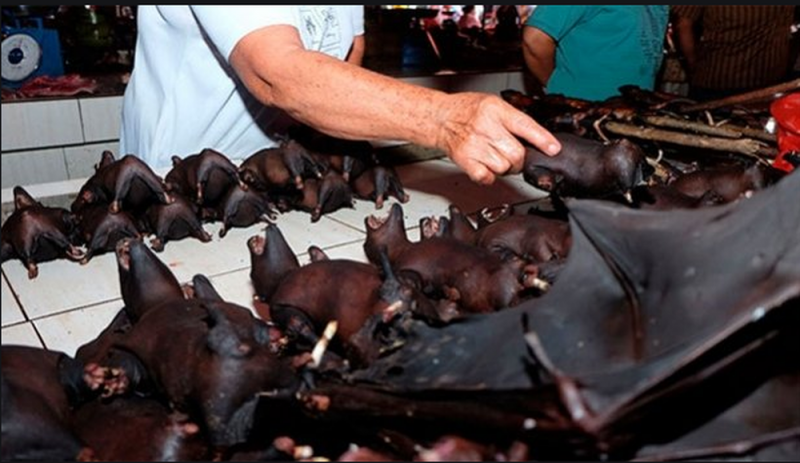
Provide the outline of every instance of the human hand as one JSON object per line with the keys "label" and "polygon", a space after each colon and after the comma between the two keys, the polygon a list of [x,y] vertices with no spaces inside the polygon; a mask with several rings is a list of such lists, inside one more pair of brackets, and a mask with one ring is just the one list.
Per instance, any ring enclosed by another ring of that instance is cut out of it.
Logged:
{"label": "human hand", "polygon": [[547,131],[528,116],[509,105],[497,96],[479,93],[466,92],[448,95],[439,109],[441,125],[435,144],[445,151],[454,162],[465,171],[473,181],[486,185],[492,184],[497,176],[509,173],[518,173],[524,168],[525,148],[516,137],[520,137],[535,146],[548,155],[556,155],[561,149],[559,142]]}

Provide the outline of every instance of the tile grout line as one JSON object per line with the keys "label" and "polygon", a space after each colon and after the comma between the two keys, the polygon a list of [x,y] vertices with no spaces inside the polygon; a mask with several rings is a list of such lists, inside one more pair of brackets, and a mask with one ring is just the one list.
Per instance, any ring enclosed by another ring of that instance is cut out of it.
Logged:
{"label": "tile grout line", "polygon": [[40,333],[37,326],[36,325],[33,321],[30,322],[32,329],[33,329],[35,334],[42,346],[45,350],[50,350],[45,342],[43,337]]}
{"label": "tile grout line", "polygon": [[6,276],[4,270],[2,273],[2,277],[8,287],[8,289],[15,301],[18,307],[24,318],[24,321],[30,321],[30,320],[17,293],[13,287],[12,287],[10,279]]}
{"label": "tile grout line", "polygon": [[95,308],[99,306],[111,303],[117,301],[124,307],[124,302],[119,298],[112,299],[98,302],[73,308],[60,310],[55,312],[40,316],[29,320],[31,323],[39,321],[45,320],[70,313],[82,310],[87,310]]}

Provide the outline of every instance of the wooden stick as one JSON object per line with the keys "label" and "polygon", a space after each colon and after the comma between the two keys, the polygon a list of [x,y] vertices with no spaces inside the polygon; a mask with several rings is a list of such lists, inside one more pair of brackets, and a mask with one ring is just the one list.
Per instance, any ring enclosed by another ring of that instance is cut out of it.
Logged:
{"label": "wooden stick", "polygon": [[740,132],[743,136],[775,144],[777,143],[777,135],[769,133],[763,130],[749,127],[744,127],[732,125],[724,125],[721,127],[725,127],[731,130]]}
{"label": "wooden stick", "polygon": [[318,368],[321,363],[322,358],[335,334],[338,328],[338,322],[334,320],[328,323],[322,335],[312,351],[312,359],[311,366],[314,368]]}
{"label": "wooden stick", "polygon": [[620,123],[611,121],[605,124],[605,130],[619,135],[654,141],[658,141],[681,145],[713,150],[733,152],[755,157],[760,160],[760,156],[768,154],[760,142],[748,138],[732,139],[689,134],[671,131]]}
{"label": "wooden stick", "polygon": [[680,108],[680,112],[686,113],[714,109],[731,106],[762,101],[774,98],[782,94],[800,90],[800,79],[796,79],[791,81],[762,89],[748,92],[716,100],[690,105]]}
{"label": "wooden stick", "polygon": [[644,121],[648,124],[659,127],[673,128],[687,130],[708,135],[717,136],[725,138],[736,139],[742,137],[742,133],[733,130],[727,127],[716,127],[704,123],[691,121],[664,116],[645,116]]}

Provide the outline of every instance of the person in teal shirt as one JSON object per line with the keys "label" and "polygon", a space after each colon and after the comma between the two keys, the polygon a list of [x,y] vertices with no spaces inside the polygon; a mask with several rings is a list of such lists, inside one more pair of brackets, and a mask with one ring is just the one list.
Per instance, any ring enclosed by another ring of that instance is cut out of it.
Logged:
{"label": "person in teal shirt", "polygon": [[523,54],[528,68],[549,94],[562,94],[569,97],[598,101],[619,94],[618,88],[624,85],[636,85],[644,89],[653,89],[662,58],[664,41],[669,15],[669,7],[664,5],[604,6],[561,6],[543,5],[537,7],[527,21],[523,33]]}

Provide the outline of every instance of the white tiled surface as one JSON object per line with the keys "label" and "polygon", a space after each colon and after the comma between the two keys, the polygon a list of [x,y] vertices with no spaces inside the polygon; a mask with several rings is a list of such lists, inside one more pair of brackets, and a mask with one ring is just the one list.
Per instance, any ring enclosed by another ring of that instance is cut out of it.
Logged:
{"label": "white tiled surface", "polygon": [[[11,188],[17,185],[27,185],[60,181],[67,179],[67,169],[64,158],[64,150],[59,148],[14,153],[3,153],[0,161],[2,168],[2,189]],[[5,131],[3,137],[5,140]]]}
{"label": "white tiled surface", "polygon": [[3,327],[24,321],[25,318],[11,291],[11,290],[6,281],[4,275],[2,278],[2,325]]}
{"label": "white tiled surface", "polygon": [[119,138],[123,97],[121,96],[114,96],[112,97],[89,98],[79,99],[83,129],[84,141],[88,143],[93,142],[110,140]]}
{"label": "white tiled surface", "polygon": [[250,278],[250,269],[248,268],[210,278],[211,283],[223,299],[229,302],[249,309],[255,313],[253,301],[254,291]]}
{"label": "white tiled surface", "polygon": [[2,142],[2,151],[58,146],[83,143],[83,134],[79,109],[77,100],[73,99],[51,101],[31,102],[3,103],[0,108],[2,116]]}
{"label": "white tiled surface", "polygon": [[111,150],[115,155],[119,153],[119,142],[107,142],[105,143],[98,143],[64,148],[64,153],[68,178],[71,179],[87,179],[95,173],[94,166],[100,161],[103,150]]}
{"label": "white tiled surface", "polygon": [[33,321],[46,347],[52,349],[62,351],[73,357],[79,347],[96,338],[102,330],[108,326],[119,311],[124,305],[121,299],[107,303],[82,309],[75,310],[57,315]]}
{"label": "white tiled surface", "polygon": [[[219,224],[205,225],[206,230],[214,237],[213,242],[206,245],[192,239],[168,243],[159,257],[169,266],[180,282],[189,282],[195,274],[201,273],[207,276],[213,276],[238,270],[250,268],[250,255],[246,240],[255,235],[263,235],[266,225],[258,225],[244,229],[234,229],[229,231],[224,239],[218,237]],[[324,217],[318,224],[311,224],[308,213],[293,212],[279,215],[276,222],[291,248],[298,254],[304,253],[311,244],[324,248],[329,246],[363,240],[363,233]]]}
{"label": "white tiled surface", "polygon": [[[2,329],[2,344],[15,345],[21,345],[35,347],[43,347],[31,323],[25,323],[3,328]],[[59,350],[58,346],[51,349]]]}
{"label": "white tiled surface", "polygon": [[[47,348],[66,352],[72,355],[78,347],[96,337],[108,324],[121,307],[117,266],[113,253],[95,257],[86,267],[64,260],[40,264],[40,275],[35,281],[28,280],[26,269],[17,261],[9,261],[2,267],[7,281],[3,281],[3,344],[19,343],[39,346],[39,332]],[[492,187],[483,187],[473,183],[455,165],[445,160],[434,160],[399,167],[398,172],[412,200],[403,206],[410,240],[418,240],[418,219],[428,215],[446,215],[450,204],[455,203],[468,212],[505,203],[522,204],[541,197],[542,193],[525,184],[520,176],[501,178]],[[253,310],[253,289],[249,278],[250,258],[246,242],[251,236],[263,234],[265,226],[261,224],[245,229],[232,229],[224,239],[218,238],[219,224],[206,225],[206,229],[215,238],[212,243],[204,244],[192,239],[169,243],[159,257],[168,264],[181,282],[186,283],[197,273],[206,275],[224,299]],[[311,245],[320,246],[332,259],[343,258],[367,262],[363,251],[364,219],[369,214],[386,215],[392,202],[388,202],[379,212],[371,202],[357,201],[356,209],[348,209],[323,217],[319,223],[311,224],[309,214],[298,212],[279,215],[276,222],[302,264],[308,263],[307,249]],[[12,292],[18,296],[22,311],[16,304]]]}
{"label": "white tiled surface", "polygon": [[30,319],[35,319],[69,310],[111,301],[120,297],[117,266],[116,260],[111,253],[94,257],[85,267],[64,259],[39,264],[39,277],[29,281],[26,269],[19,261],[13,260],[5,263],[2,268],[11,286],[15,291],[22,306]]}

